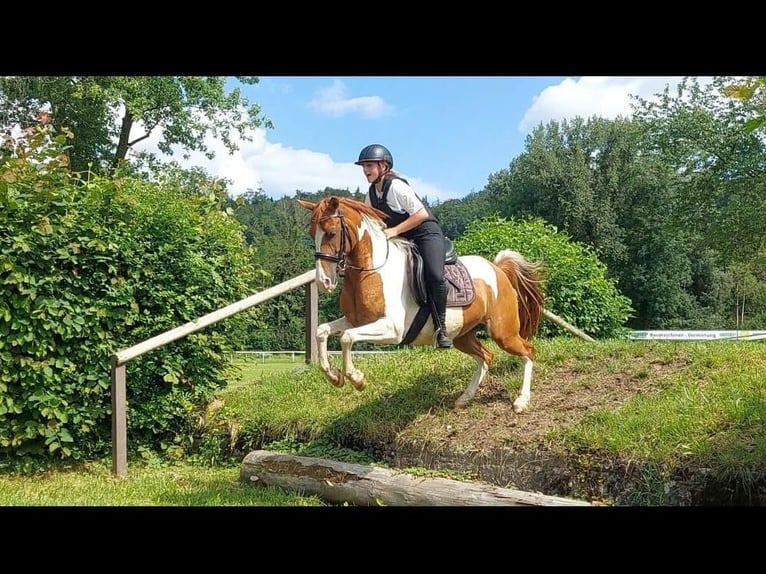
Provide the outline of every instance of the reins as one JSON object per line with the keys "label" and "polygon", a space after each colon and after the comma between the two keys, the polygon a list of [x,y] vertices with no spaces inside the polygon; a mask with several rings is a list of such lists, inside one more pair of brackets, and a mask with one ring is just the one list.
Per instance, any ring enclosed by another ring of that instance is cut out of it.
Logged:
{"label": "reins", "polygon": [[386,238],[386,256],[384,260],[380,265],[370,268],[359,267],[351,264],[346,261],[346,245],[348,233],[346,227],[346,223],[342,211],[338,210],[336,214],[331,215],[320,218],[318,222],[335,217],[339,218],[340,222],[341,231],[340,250],[334,255],[325,254],[319,251],[315,251],[315,259],[321,259],[330,261],[336,263],[338,269],[342,272],[348,268],[359,271],[374,271],[379,269],[385,265],[388,259],[390,246]]}

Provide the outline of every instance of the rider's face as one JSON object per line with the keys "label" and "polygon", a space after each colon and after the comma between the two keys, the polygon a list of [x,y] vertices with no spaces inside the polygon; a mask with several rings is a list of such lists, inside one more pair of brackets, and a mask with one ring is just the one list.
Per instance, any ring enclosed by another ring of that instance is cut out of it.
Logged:
{"label": "rider's face", "polygon": [[373,161],[362,161],[361,164],[362,169],[367,179],[370,183],[374,182],[379,177],[385,173],[385,165],[383,162]]}

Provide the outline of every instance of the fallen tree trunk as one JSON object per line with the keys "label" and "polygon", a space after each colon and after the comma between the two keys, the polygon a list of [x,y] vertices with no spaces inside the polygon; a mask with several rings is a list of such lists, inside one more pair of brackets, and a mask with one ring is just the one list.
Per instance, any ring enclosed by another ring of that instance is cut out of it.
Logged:
{"label": "fallen tree trunk", "polygon": [[331,503],[347,503],[360,506],[556,506],[591,506],[589,502],[443,478],[423,478],[388,469],[364,465],[347,463],[319,458],[295,456],[260,450],[246,454],[241,467],[240,478],[246,483],[265,486],[275,486],[317,496]]}

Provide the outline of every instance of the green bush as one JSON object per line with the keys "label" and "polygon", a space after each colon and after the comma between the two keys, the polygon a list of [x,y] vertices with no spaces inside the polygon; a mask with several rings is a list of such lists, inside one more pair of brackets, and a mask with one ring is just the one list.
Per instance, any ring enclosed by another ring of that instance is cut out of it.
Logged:
{"label": "green bush", "polygon": [[[539,219],[523,220],[508,220],[494,215],[470,223],[461,237],[454,241],[459,254],[479,254],[492,261],[501,249],[512,249],[519,252],[529,260],[542,263],[546,309],[595,338],[612,338],[624,336],[627,330],[625,324],[632,314],[631,301],[618,291],[615,280],[608,278],[606,267],[588,247],[572,242],[552,226]],[[566,334],[561,328],[545,320],[541,325],[540,337]]]}
{"label": "green bush", "polygon": [[[14,152],[0,157],[0,360],[0,463],[12,463],[20,457],[77,459],[100,456],[111,449],[110,355],[234,302],[252,293],[257,271],[238,222],[216,208],[208,196],[189,197],[168,182],[163,185],[120,176],[111,179],[73,174],[68,167],[64,135],[53,135],[47,125],[29,131]],[[133,360],[127,366],[128,430],[130,447],[166,448],[190,443],[190,414],[229,379],[229,363],[225,360],[227,320]]]}

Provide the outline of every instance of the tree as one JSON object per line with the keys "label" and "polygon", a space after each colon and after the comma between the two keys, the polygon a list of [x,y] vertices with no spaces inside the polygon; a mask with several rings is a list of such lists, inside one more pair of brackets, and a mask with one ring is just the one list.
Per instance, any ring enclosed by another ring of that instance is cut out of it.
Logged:
{"label": "tree", "polygon": [[493,207],[485,194],[473,192],[461,199],[453,199],[442,202],[432,207],[433,214],[439,221],[445,235],[451,239],[455,239],[461,235],[473,220],[493,214]]}
{"label": "tree", "polygon": [[589,246],[607,267],[609,276],[616,279],[621,292],[630,298],[636,311],[630,323],[633,328],[659,328],[670,322],[682,323],[698,317],[696,288],[704,292],[707,287],[706,276],[695,277],[694,271],[705,267],[694,262],[709,253],[699,249],[694,227],[680,228],[670,216],[677,191],[677,178],[672,168],[662,157],[645,153],[641,125],[628,119],[576,118],[571,121],[553,122],[537,128],[528,136],[525,151],[511,162],[509,168],[491,175],[484,193],[503,217],[539,217],[565,232],[575,241]]}
{"label": "tree", "polygon": [[[15,125],[25,128],[34,125],[40,111],[50,112],[54,129],[59,133],[64,127],[77,134],[69,152],[73,171],[85,171],[90,167],[105,172],[114,169],[125,159],[130,148],[155,132],[159,133],[158,148],[164,154],[171,155],[173,146],[179,146],[184,152],[201,151],[209,158],[214,157],[204,140],[209,135],[220,140],[230,152],[237,149],[235,135],[246,141],[252,139],[249,130],[259,127],[272,127],[270,120],[261,116],[261,108],[243,96],[239,88],[226,90],[226,76],[67,76],[45,77],[0,77],[0,127],[7,129]],[[251,85],[260,81],[255,77],[236,77],[240,83]]]}
{"label": "tree", "polygon": [[[766,227],[763,216],[766,206],[766,152],[763,139],[756,131],[764,106],[759,94],[763,94],[763,87],[759,80],[738,91],[731,86],[737,86],[732,78],[716,77],[710,84],[702,85],[695,78],[685,78],[672,96],[667,87],[657,102],[636,98],[635,116],[647,134],[646,151],[662,158],[679,176],[678,193],[671,212],[678,225],[696,229],[704,240],[704,244],[738,261],[751,260],[766,248]],[[747,99],[728,98],[727,93],[751,94]]]}
{"label": "tree", "polygon": [[[617,289],[615,280],[607,276],[606,268],[589,247],[574,242],[554,227],[540,219],[531,219],[488,217],[471,223],[463,236],[455,242],[460,253],[481,255],[491,261],[501,249],[513,249],[520,252],[530,261],[542,264],[542,278],[544,282],[545,308],[596,338],[620,337],[626,333],[625,323],[632,313],[630,301]],[[540,336],[561,335],[560,327],[547,322],[541,325]]]}
{"label": "tree", "polygon": [[[168,180],[162,185],[123,175],[112,178],[70,171],[65,152],[66,135],[54,133],[48,123],[27,130],[12,153],[0,160],[0,352],[0,466],[25,457],[88,458],[102,456],[110,447],[110,355],[251,295],[258,272],[251,249],[244,244],[241,225],[203,195],[188,197],[187,182]],[[180,449],[190,446],[194,430],[190,414],[204,407],[216,391],[227,384],[234,373],[224,351],[228,350],[230,318],[132,361],[128,369],[129,431],[139,444]]]}
{"label": "tree", "polygon": [[752,132],[766,125],[766,81],[766,77],[763,76],[759,77],[749,77],[739,81],[735,81],[723,88],[723,93],[729,96],[742,101],[751,103],[754,113],[752,117],[746,119],[745,128],[746,132]]}

